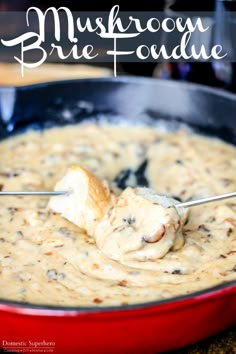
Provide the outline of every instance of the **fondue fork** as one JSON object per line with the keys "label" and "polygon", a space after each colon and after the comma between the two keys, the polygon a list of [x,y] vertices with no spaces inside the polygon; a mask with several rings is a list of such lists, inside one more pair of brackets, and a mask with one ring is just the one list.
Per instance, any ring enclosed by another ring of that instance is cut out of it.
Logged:
{"label": "fondue fork", "polygon": [[199,199],[195,200],[188,201],[186,202],[181,202],[174,205],[177,207],[190,207],[195,206],[212,202],[222,200],[231,198],[236,197],[236,192],[232,192],[230,193],[229,193],[213,196]]}
{"label": "fondue fork", "polygon": [[[0,191],[0,196],[52,196],[60,196],[65,195],[63,196],[68,196],[73,192],[69,191]],[[232,192],[230,193],[229,193],[213,196],[185,202],[179,202],[175,204],[173,204],[177,207],[183,207],[183,208],[187,207],[191,207],[199,205],[217,201],[231,198],[236,197],[236,192]]]}
{"label": "fondue fork", "polygon": [[0,194],[0,196],[57,196],[64,195],[68,195],[71,193],[68,191],[1,191]]}

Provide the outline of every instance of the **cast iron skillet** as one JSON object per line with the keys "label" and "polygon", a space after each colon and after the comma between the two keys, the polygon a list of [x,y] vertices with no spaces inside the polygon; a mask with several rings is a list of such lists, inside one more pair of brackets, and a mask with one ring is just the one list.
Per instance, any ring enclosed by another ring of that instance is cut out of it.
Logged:
{"label": "cast iron skillet", "polygon": [[[40,342],[39,347],[51,348],[55,353],[157,353],[188,345],[228,327],[236,322],[236,281],[222,284],[213,288],[169,300],[119,307],[93,308],[67,308],[26,304],[0,300],[1,346],[6,346],[6,342],[25,342],[21,346],[33,348],[35,342]],[[19,130],[30,126],[37,129],[41,129],[51,125],[79,122],[84,119],[110,117],[126,117],[131,123],[147,117],[156,120],[163,119],[169,122],[186,123],[201,133],[219,137],[236,145],[236,96],[220,91],[197,85],[143,78],[119,77],[121,78],[91,79],[48,83],[22,87],[0,87],[0,137],[4,138]]]}

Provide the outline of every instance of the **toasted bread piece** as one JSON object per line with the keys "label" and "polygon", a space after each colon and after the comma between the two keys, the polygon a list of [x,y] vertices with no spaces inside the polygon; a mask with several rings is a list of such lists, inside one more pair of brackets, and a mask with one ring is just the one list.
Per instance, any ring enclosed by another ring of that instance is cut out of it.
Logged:
{"label": "toasted bread piece", "polygon": [[106,181],[102,181],[86,170],[81,167],[76,165],[71,167],[63,178],[55,185],[55,190],[62,191],[70,191],[69,195],[51,197],[48,205],[49,209],[62,215],[62,216],[86,231],[90,235],[92,236],[97,223],[104,217],[111,203],[112,195]]}
{"label": "toasted bread piece", "polygon": [[175,207],[176,201],[173,199],[157,195],[156,192],[148,188],[134,188],[128,187],[117,197],[111,192],[106,181],[102,181],[86,170],[79,166],[72,166],[65,176],[56,184],[55,190],[71,192],[66,196],[55,196],[50,199],[48,206],[51,210],[60,214],[65,218],[75,224],[95,238],[98,248],[111,259],[123,262],[128,260],[145,261],[152,261],[163,257],[170,250],[176,250],[183,246],[184,240],[182,232],[182,228],[187,216],[187,211],[182,208]]}

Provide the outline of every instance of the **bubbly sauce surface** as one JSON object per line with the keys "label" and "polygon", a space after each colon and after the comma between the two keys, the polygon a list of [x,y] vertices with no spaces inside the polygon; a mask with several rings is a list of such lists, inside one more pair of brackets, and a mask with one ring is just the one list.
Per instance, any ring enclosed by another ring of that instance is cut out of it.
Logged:
{"label": "bubbly sauce surface", "polygon": [[[180,248],[171,250],[161,258],[153,260],[129,259],[122,261],[111,259],[97,247],[95,240],[76,226],[47,208],[48,198],[42,197],[0,197],[0,298],[31,303],[70,306],[92,306],[123,305],[165,299],[180,295],[187,294],[231,280],[236,280],[236,200],[232,199],[191,208],[188,219],[183,229],[184,241]],[[122,189],[126,187],[146,186],[154,189],[157,193],[180,199],[184,201],[229,192],[236,191],[236,148],[217,139],[211,139],[181,130],[169,133],[160,131],[156,128],[140,126],[132,127],[87,123],[82,125],[48,129],[41,133],[32,131],[0,142],[0,190],[52,190],[71,165],[79,164],[100,178],[106,179],[115,187]],[[131,215],[127,215],[126,221],[133,220]]]}

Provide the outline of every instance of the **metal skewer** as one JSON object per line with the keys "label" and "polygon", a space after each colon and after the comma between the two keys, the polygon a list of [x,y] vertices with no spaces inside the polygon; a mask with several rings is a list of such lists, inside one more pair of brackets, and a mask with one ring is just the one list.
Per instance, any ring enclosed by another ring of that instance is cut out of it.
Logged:
{"label": "metal skewer", "polygon": [[[1,193],[0,191],[0,196],[53,196],[68,195],[72,192],[70,191],[2,191]],[[208,203],[225,199],[236,197],[236,192],[230,192],[232,193],[228,193],[210,197],[200,199],[191,201],[183,202],[175,204],[176,207],[190,207]]]}
{"label": "metal skewer", "polygon": [[208,203],[225,199],[227,199],[231,198],[236,197],[236,192],[230,192],[232,193],[228,193],[215,196],[204,198],[196,200],[185,202],[179,203],[174,206],[178,207],[190,207],[199,205]]}
{"label": "metal skewer", "polygon": [[2,191],[1,193],[0,191],[0,196],[52,196],[67,195],[71,192],[67,191]]}

